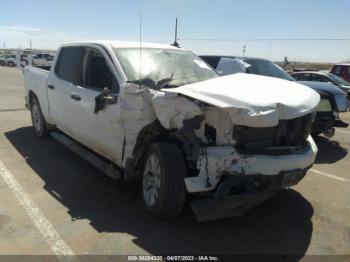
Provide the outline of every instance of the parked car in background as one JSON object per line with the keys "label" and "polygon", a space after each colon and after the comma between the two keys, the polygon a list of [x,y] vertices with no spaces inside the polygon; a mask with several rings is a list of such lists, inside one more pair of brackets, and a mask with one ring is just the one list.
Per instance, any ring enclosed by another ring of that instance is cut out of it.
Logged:
{"label": "parked car in background", "polygon": [[[328,137],[332,137],[335,131],[334,127],[346,127],[349,125],[343,122],[339,117],[339,112],[348,112],[349,104],[346,93],[333,84],[318,82],[299,81],[297,82],[312,88],[320,94],[321,98],[320,104],[316,110],[317,111],[315,120],[312,125],[312,133],[316,135],[323,133]],[[288,74],[280,67],[267,59],[230,56],[201,56],[206,62],[218,71],[221,75],[225,75],[239,73],[248,73],[273,77],[284,79],[290,81],[295,81],[295,79]]]}
{"label": "parked car in background", "polygon": [[33,65],[36,66],[51,66],[52,63],[54,59],[54,54],[52,53],[38,53],[34,55],[33,56]]}
{"label": "parked car in background", "polygon": [[7,64],[6,65],[10,67],[15,67],[16,65],[16,55],[12,55],[6,60]]}
{"label": "parked car in background", "polygon": [[16,55],[10,54],[6,54],[8,55],[4,55],[0,57],[0,66],[15,66],[16,64]]}
{"label": "parked car in background", "polygon": [[335,74],[323,71],[303,71],[299,72],[295,72],[290,74],[292,77],[298,81],[307,81],[320,82],[324,82],[331,83],[337,86],[345,92],[347,93],[348,97],[350,97],[350,83],[336,75]]}
{"label": "parked car in background", "polygon": [[345,63],[343,64],[337,64],[332,67],[331,72],[332,73],[340,77],[348,82],[350,82],[350,63]]}
{"label": "parked car in background", "polygon": [[1,55],[0,58],[0,66],[5,66],[6,64],[6,60],[5,56]]}
{"label": "parked car in background", "polygon": [[113,178],[131,180],[142,179],[142,197],[145,210],[155,218],[173,218],[180,214],[188,194],[192,196],[191,206],[197,218],[203,220],[239,215],[267,199],[281,188],[286,188],[298,183],[313,164],[318,149],[310,135],[310,128],[320,97],[315,91],[295,82],[254,75],[243,74],[221,77],[201,59],[191,52],[173,46],[149,43],[142,43],[142,51],[139,42],[114,42],[96,41],[64,44],[59,50],[50,71],[28,66],[24,70],[24,81],[26,92],[26,103],[31,112],[34,132],[39,136],[51,135]]}

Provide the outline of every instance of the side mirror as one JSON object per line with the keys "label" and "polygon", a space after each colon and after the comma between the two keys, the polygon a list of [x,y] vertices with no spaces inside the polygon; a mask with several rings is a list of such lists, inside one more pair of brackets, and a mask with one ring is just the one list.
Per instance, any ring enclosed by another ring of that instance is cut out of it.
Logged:
{"label": "side mirror", "polygon": [[118,94],[110,94],[112,93],[109,94],[105,96],[104,97],[104,101],[105,99],[106,103],[110,104],[114,104],[116,103],[118,98]]}
{"label": "side mirror", "polygon": [[111,94],[111,90],[106,87],[105,87],[100,94],[95,97],[95,106],[94,113],[97,114],[98,114],[98,112],[104,109],[107,104],[113,104],[117,102],[118,95],[116,94]]}

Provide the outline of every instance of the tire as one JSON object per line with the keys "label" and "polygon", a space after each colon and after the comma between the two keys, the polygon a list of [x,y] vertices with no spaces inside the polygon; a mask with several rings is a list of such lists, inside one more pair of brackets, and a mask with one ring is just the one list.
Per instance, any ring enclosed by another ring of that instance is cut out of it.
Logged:
{"label": "tire", "polygon": [[169,143],[154,143],[149,148],[145,158],[143,171],[142,192],[143,205],[147,213],[154,218],[161,219],[173,219],[179,216],[183,208],[186,198],[186,193],[184,179],[187,171],[183,154],[177,146]]}
{"label": "tire", "polygon": [[0,61],[0,66],[5,66],[6,65],[4,61]]}
{"label": "tire", "polygon": [[48,136],[49,132],[47,128],[46,122],[42,113],[40,105],[38,100],[36,96],[33,96],[31,103],[31,108],[30,106],[31,111],[31,115],[32,123],[35,134],[39,137],[44,137]]}
{"label": "tire", "polygon": [[15,63],[11,61],[6,64],[10,67],[14,67],[15,65]]}

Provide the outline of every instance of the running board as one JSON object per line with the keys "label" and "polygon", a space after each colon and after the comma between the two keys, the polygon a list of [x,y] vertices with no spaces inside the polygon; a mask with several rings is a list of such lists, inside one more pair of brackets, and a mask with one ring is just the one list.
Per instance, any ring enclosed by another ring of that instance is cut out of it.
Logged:
{"label": "running board", "polygon": [[51,136],[57,141],[62,144],[66,147],[98,169],[110,177],[116,179],[120,179],[121,177],[121,170],[113,164],[111,163],[94,153],[84,147],[77,142],[65,135],[61,133],[55,132],[51,132]]}

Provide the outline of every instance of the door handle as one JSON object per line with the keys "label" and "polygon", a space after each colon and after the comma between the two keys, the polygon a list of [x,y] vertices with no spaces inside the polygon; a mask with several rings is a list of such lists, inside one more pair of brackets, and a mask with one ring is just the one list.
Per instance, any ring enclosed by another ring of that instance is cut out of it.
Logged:
{"label": "door handle", "polygon": [[71,99],[72,99],[76,101],[80,101],[81,99],[81,97],[75,94],[72,94],[70,95]]}
{"label": "door handle", "polygon": [[48,85],[48,88],[53,90],[54,88],[55,90],[55,86],[51,85]]}

